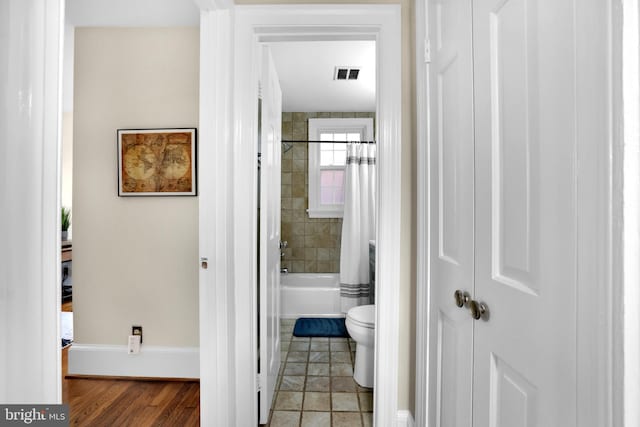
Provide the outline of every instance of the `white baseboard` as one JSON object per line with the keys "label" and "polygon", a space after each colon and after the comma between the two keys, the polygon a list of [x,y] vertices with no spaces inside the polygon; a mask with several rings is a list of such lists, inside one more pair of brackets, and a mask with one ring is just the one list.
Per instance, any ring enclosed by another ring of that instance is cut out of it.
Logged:
{"label": "white baseboard", "polygon": [[400,427],[414,427],[414,420],[412,415],[410,411],[406,410],[402,410],[398,411],[398,419],[397,426]]}
{"label": "white baseboard", "polygon": [[127,354],[127,346],[109,345],[100,345],[74,344],[69,348],[68,361],[68,375],[123,376],[156,378],[199,378],[199,349],[195,347],[166,347],[142,345],[140,353],[133,355]]}

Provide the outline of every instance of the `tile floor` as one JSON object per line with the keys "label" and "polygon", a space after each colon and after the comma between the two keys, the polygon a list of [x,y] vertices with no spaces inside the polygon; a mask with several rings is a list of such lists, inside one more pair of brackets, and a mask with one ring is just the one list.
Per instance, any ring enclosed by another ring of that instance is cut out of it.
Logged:
{"label": "tile floor", "polygon": [[283,319],[281,325],[282,347],[282,361],[269,427],[349,427],[372,426],[373,396],[373,389],[360,387],[353,379],[353,364],[355,352],[355,342],[346,338],[302,338],[292,336],[295,319]]}

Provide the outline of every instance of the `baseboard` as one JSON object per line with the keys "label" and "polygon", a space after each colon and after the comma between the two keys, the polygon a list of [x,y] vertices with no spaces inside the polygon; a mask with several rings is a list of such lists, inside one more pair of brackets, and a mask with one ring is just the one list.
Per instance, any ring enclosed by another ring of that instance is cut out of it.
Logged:
{"label": "baseboard", "polygon": [[398,419],[397,426],[400,427],[414,427],[414,420],[412,415],[410,411],[406,410],[402,410],[398,411]]}
{"label": "baseboard", "polygon": [[178,347],[142,346],[140,353],[133,355],[127,354],[127,346],[74,344],[69,348],[68,359],[68,374],[72,375],[151,378],[167,378],[194,379],[199,378],[199,349],[195,347]]}

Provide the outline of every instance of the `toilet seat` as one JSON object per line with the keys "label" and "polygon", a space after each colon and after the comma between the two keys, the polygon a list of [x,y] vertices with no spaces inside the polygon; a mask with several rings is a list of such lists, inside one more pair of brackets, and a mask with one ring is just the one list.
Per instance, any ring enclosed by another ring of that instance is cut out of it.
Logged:
{"label": "toilet seat", "polygon": [[375,329],[375,304],[359,306],[350,309],[347,314],[347,318],[355,325],[361,327],[371,329]]}

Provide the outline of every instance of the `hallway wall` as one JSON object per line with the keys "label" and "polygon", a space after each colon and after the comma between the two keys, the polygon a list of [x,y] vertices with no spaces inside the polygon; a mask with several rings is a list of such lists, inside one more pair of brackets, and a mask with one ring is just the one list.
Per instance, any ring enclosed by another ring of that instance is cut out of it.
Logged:
{"label": "hallway wall", "polygon": [[198,197],[117,197],[117,180],[116,129],[198,127],[199,55],[199,30],[194,28],[77,28],[75,40],[74,142],[73,206],[74,210],[74,330],[76,343],[126,345],[132,325],[143,325],[144,345],[176,347],[198,347]]}

